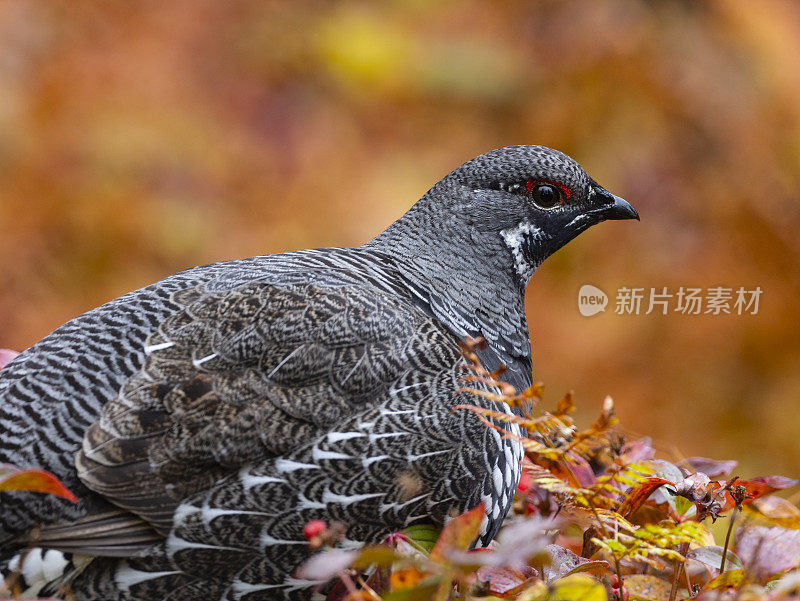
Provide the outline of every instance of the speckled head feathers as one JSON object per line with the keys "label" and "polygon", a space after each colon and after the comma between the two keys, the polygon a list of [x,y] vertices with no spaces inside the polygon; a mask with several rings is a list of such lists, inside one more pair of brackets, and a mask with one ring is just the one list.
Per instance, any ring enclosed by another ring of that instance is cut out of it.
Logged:
{"label": "speckled head feathers", "polygon": [[559,182],[577,196],[588,190],[589,178],[581,166],[569,156],[557,150],[542,146],[530,145],[515,145],[495,149],[468,161],[453,171],[441,181],[447,184],[455,183],[476,188],[492,188],[504,184],[508,186],[531,179],[549,179]]}
{"label": "speckled head feathers", "polygon": [[411,257],[415,262],[424,257],[452,262],[451,254],[456,253],[471,260],[473,270],[487,265],[492,273],[508,270],[522,287],[547,257],[592,225],[608,219],[638,218],[636,211],[625,201],[609,192],[592,180],[577,162],[562,152],[542,146],[517,145],[492,150],[465,163],[444,177],[402,218],[376,239],[392,248],[392,252]]}

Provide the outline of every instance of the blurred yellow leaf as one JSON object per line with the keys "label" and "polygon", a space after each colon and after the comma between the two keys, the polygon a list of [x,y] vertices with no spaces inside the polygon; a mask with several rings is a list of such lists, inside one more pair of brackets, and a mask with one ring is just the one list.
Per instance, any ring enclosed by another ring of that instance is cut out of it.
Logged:
{"label": "blurred yellow leaf", "polygon": [[671,588],[671,583],[660,578],[650,575],[640,575],[629,575],[624,577],[624,585],[628,592],[631,600],[652,601],[664,601],[669,599]]}

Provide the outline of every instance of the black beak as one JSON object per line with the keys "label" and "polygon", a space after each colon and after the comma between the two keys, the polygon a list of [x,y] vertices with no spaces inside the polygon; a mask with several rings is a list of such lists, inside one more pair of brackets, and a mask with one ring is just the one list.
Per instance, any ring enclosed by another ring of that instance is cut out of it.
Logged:
{"label": "black beak", "polygon": [[591,203],[597,207],[589,212],[602,220],[614,220],[633,219],[640,220],[639,215],[632,205],[623,199],[611,193],[599,185],[593,182]]}

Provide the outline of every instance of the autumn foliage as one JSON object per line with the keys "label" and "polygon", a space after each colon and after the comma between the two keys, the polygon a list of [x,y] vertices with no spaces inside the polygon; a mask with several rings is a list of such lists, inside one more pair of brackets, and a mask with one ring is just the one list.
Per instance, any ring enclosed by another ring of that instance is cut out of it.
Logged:
{"label": "autumn foliage", "polygon": [[[302,578],[319,581],[329,601],[447,601],[455,599],[538,601],[650,601],[755,599],[769,601],[797,599],[800,594],[800,508],[773,493],[794,486],[800,481],[776,475],[744,479],[734,476],[721,478],[736,469],[737,462],[690,458],[674,463],[658,457],[647,437],[626,441],[618,430],[613,401],[607,396],[600,416],[586,429],[577,429],[571,416],[576,408],[571,393],[559,400],[552,411],[542,410],[544,388],[539,383],[521,392],[500,380],[503,369],[490,373],[482,367],[475,352],[482,342],[475,339],[462,345],[468,364],[464,391],[518,408],[516,416],[465,403],[455,410],[470,411],[505,437],[516,439],[525,451],[521,477],[509,516],[497,539],[487,548],[472,548],[486,512],[482,504],[451,520],[442,530],[422,524],[391,534],[383,543],[354,551],[335,548],[346,532],[342,524],[313,520],[303,529],[311,550],[323,549],[297,571]],[[0,463],[0,491],[23,490],[57,495],[76,502],[75,497],[50,473]],[[517,424],[524,433],[519,437],[487,420]],[[493,386],[496,393],[469,387],[476,382]]]}
{"label": "autumn foliage", "polygon": [[467,389],[521,409],[518,416],[465,404],[457,410],[472,411],[490,427],[496,422],[517,423],[525,434],[520,437],[500,428],[502,436],[516,438],[525,450],[523,471],[511,511],[499,535],[489,548],[472,548],[485,513],[482,504],[453,519],[440,532],[432,527],[416,526],[391,535],[384,544],[353,552],[332,548],[314,556],[300,571],[302,577],[324,581],[339,579],[328,595],[328,601],[446,601],[452,599],[515,599],[519,601],[601,601],[617,599],[649,601],[798,598],[800,584],[800,508],[774,493],[795,485],[800,481],[778,476],[743,479],[730,474],[738,462],[691,458],[676,462],[658,458],[648,438],[625,440],[617,427],[613,401],[607,396],[600,416],[586,429],[577,429],[571,416],[576,406],[569,393],[550,411],[542,409],[543,387],[538,384],[520,393],[482,368],[474,352],[477,341],[470,342],[463,350],[471,365],[465,383],[478,381],[496,385],[497,393]]}

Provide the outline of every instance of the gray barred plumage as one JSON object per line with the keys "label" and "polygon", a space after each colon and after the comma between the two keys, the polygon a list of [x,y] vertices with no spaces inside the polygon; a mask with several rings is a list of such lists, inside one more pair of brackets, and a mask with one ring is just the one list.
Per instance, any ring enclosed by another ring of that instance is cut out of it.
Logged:
{"label": "gray barred plumage", "polygon": [[481,423],[471,412],[452,409],[463,402],[497,408],[496,403],[459,391],[465,369],[457,342],[467,336],[483,336],[489,342],[480,357],[489,369],[506,363],[508,381],[519,387],[530,385],[531,358],[524,308],[524,286],[541,261],[586,228],[602,220],[636,216],[632,208],[597,185],[567,156],[544,147],[522,146],[495,150],[463,165],[434,186],[406,215],[361,248],[309,250],[195,267],[121,297],[65,324],[21,355],[0,373],[0,461],[52,470],[79,498],[79,505],[37,494],[1,493],[0,544],[6,565],[26,545],[33,526],[43,524],[37,545],[82,557],[63,570],[78,599],[238,599],[306,599],[312,584],[294,577],[295,569],[309,553],[301,529],[311,518],[342,522],[346,528],[345,546],[378,541],[393,531],[415,523],[444,523],[448,517],[484,502],[487,512],[480,540],[491,540],[508,511],[519,476],[522,448]]}

